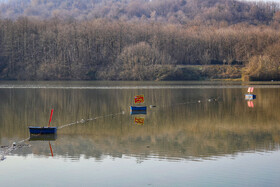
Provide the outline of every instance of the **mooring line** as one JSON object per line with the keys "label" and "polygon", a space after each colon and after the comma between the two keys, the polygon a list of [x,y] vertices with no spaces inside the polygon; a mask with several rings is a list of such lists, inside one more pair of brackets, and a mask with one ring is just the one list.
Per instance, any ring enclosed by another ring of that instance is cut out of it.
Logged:
{"label": "mooring line", "polygon": [[18,142],[16,143],[19,144],[29,140],[29,138],[27,138]]}
{"label": "mooring line", "polygon": [[59,129],[60,129],[74,125],[79,124],[83,124],[89,121],[98,120],[96,119],[104,118],[112,116],[123,115],[124,113],[124,111],[122,111],[122,112],[114,114],[111,114],[100,116],[93,118],[86,119],[82,119],[79,121],[74,122],[67,124],[57,127]]}
{"label": "mooring line", "polygon": [[[177,103],[168,105],[154,106],[156,107],[173,107],[181,105],[192,104],[200,103],[209,102],[216,102],[220,100],[220,97],[216,97],[218,98],[211,98],[204,100],[188,101],[190,102]],[[150,105],[151,109],[153,106],[151,105]]]}
{"label": "mooring line", "polygon": [[[3,151],[0,153],[0,161],[1,161],[5,160],[5,156],[12,152],[13,151],[14,151],[21,148],[26,147],[30,147],[30,145],[25,145],[27,144],[21,145],[16,145],[18,144],[14,142],[11,146],[6,146],[5,148],[7,149]],[[29,138],[21,141],[19,142],[21,143],[29,139]]]}

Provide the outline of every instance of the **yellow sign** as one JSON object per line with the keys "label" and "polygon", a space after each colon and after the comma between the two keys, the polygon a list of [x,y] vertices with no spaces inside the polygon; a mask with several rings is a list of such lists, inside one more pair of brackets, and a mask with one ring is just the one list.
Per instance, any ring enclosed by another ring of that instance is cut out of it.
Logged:
{"label": "yellow sign", "polygon": [[135,104],[144,103],[144,95],[137,95],[139,96],[135,96],[134,99]]}

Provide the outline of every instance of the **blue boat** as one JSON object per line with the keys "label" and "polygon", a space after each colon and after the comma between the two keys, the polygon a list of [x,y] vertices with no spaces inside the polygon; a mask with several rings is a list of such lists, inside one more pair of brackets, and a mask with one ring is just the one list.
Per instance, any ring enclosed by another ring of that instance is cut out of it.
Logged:
{"label": "blue boat", "polygon": [[133,111],[146,111],[147,109],[147,107],[145,106],[130,106],[130,110]]}
{"label": "blue boat", "polygon": [[55,134],[57,131],[57,127],[34,127],[30,126],[29,129],[30,134]]}
{"label": "blue boat", "polygon": [[130,106],[130,114],[132,115],[143,114],[147,114],[147,107],[145,106]]}

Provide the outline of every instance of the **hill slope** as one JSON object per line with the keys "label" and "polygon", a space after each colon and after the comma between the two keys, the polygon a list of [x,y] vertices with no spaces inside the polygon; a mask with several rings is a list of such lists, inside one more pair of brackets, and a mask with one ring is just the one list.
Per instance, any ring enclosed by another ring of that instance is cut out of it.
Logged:
{"label": "hill slope", "polygon": [[[173,80],[194,80],[206,78],[240,78],[242,74],[252,80],[280,80],[280,31],[280,17],[279,4],[273,3],[248,3],[232,0],[75,0],[57,1],[53,0],[7,0],[8,2],[0,5],[0,79],[33,80]],[[241,65],[247,67],[241,71],[234,65]],[[183,65],[189,68],[179,68]],[[218,65],[213,70],[212,65]]]}
{"label": "hill slope", "polygon": [[279,4],[275,3],[256,3],[242,2],[234,0],[62,0],[7,0],[7,2],[0,5],[0,13],[2,17],[15,19],[21,16],[33,17],[43,19],[49,18],[57,16],[64,19],[74,18],[78,20],[86,20],[94,18],[105,18],[127,20],[125,21],[132,20],[153,21],[186,24],[201,22],[213,24],[213,22],[225,22],[231,24],[242,22],[247,22],[251,24],[263,23],[266,24],[275,19],[275,14],[279,9]]}

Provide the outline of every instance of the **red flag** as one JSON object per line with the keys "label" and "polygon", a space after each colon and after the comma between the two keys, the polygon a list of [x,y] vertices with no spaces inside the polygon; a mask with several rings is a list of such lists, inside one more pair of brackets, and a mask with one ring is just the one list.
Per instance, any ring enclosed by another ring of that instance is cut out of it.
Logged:
{"label": "red flag", "polygon": [[49,121],[48,127],[50,127],[50,125],[52,118],[53,113],[53,109],[52,108],[51,113]]}
{"label": "red flag", "polygon": [[135,96],[134,99],[135,104],[144,103],[144,95],[137,95],[139,96]]}

